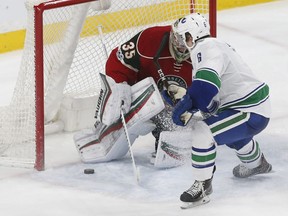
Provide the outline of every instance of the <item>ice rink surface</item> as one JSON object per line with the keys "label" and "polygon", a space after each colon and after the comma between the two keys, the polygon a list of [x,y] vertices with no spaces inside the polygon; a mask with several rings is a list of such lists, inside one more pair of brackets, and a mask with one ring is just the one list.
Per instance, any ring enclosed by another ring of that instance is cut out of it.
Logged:
{"label": "ice rink surface", "polygon": [[[167,216],[190,215],[212,216],[275,215],[287,215],[288,209],[288,99],[288,0],[274,2],[221,11],[218,14],[218,37],[224,40],[235,48],[258,76],[270,86],[273,114],[268,128],[261,134],[257,138],[267,159],[273,166],[272,173],[253,177],[246,179],[238,179],[232,176],[232,170],[239,162],[232,150],[224,146],[218,147],[217,160],[217,171],[214,176],[213,186],[214,192],[210,197],[211,201],[206,205],[181,211],[179,197],[182,192],[190,187],[193,182],[189,164],[177,168],[161,170],[154,168],[149,162],[149,154],[154,150],[154,138],[149,135],[138,139],[133,147],[136,163],[141,173],[141,180],[140,185],[136,185],[133,176],[131,161],[128,155],[122,160],[102,164],[86,165],[81,163],[73,143],[72,134],[59,134],[46,137],[46,170],[42,172],[27,169],[0,167],[0,215],[11,216],[105,216],[111,215],[124,216],[156,216],[163,215]],[[0,88],[1,94],[0,105],[8,104],[11,97],[19,68],[22,51],[17,51],[0,55]],[[83,168],[95,168],[95,175],[83,175]]]}

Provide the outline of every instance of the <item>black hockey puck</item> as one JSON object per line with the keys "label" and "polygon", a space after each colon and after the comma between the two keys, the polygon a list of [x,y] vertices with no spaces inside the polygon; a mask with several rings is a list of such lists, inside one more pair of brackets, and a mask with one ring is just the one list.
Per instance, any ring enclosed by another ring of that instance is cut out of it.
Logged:
{"label": "black hockey puck", "polygon": [[84,169],[84,173],[87,174],[94,174],[94,169]]}

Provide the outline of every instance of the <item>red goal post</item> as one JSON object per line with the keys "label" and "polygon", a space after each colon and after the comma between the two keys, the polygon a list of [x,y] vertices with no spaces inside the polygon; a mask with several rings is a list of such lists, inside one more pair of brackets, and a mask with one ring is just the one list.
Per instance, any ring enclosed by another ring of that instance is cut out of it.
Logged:
{"label": "red goal post", "polygon": [[[200,12],[208,17],[211,27],[211,35],[216,37],[216,0],[100,0],[53,0],[49,1],[39,0],[29,0],[27,4],[28,16],[28,22],[21,66],[13,97],[9,106],[0,110],[1,115],[0,126],[3,132],[0,132],[0,163],[24,166],[32,166],[38,170],[45,170],[45,151],[44,146],[45,136],[49,131],[62,130],[70,132],[83,128],[93,126],[94,109],[97,96],[101,86],[99,79],[99,72],[105,72],[105,63],[106,57],[101,43],[101,38],[105,37],[105,46],[109,52],[120,43],[125,41],[144,28],[155,25],[169,25],[178,18],[192,12]],[[99,37],[100,31],[104,34]]]}

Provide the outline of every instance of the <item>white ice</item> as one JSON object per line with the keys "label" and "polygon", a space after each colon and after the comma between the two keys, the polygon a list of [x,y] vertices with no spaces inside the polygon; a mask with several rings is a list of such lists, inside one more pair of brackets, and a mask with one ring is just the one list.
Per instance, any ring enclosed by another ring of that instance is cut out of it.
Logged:
{"label": "white ice", "polygon": [[[218,216],[232,215],[236,216],[251,215],[287,215],[288,207],[288,103],[287,95],[288,90],[288,1],[286,0],[227,10],[218,13],[218,37],[225,40],[235,48],[262,80],[270,85],[273,113],[269,126],[257,138],[267,159],[273,166],[273,173],[257,176],[246,179],[236,179],[232,174],[233,167],[239,163],[233,151],[224,146],[218,147],[217,162],[217,169],[213,183],[213,192],[210,203],[193,209],[183,210],[179,208],[179,195],[191,185],[193,177],[191,173],[189,164],[174,169],[158,170],[149,164],[148,156],[154,150],[154,140],[152,136],[140,137],[133,147],[136,163],[141,173],[141,181],[139,186],[135,184],[131,162],[129,155],[122,160],[107,163],[91,165],[85,165],[80,162],[70,134],[59,134],[51,136],[46,139],[46,170],[42,172],[27,169],[0,167],[0,214],[7,216],[80,216],[105,216],[109,215],[126,216],[142,216],[158,215],[172,216],[185,215]],[[19,67],[22,51],[0,55],[0,90],[1,94],[0,105],[8,104],[12,94]],[[83,175],[83,168],[95,168],[95,175]]]}

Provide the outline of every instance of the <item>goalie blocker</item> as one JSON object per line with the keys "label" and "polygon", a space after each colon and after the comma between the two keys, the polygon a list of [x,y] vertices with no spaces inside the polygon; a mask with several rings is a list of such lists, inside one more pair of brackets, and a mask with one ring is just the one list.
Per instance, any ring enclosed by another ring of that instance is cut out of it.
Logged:
{"label": "goalie blocker", "polygon": [[149,77],[139,82],[132,86],[122,83],[117,83],[111,78],[101,74],[102,88],[97,105],[95,116],[96,119],[95,128],[89,129],[85,129],[76,133],[74,136],[74,141],[82,161],[88,163],[105,162],[121,158],[121,157],[125,156],[129,149],[120,116],[121,103],[124,101],[125,120],[126,120],[129,136],[132,145],[138,136],[150,133],[156,126],[149,120],[165,108],[161,96],[153,79]]}

